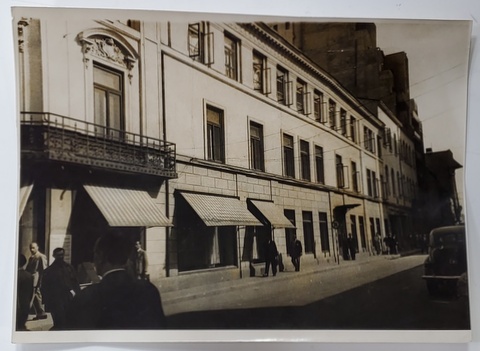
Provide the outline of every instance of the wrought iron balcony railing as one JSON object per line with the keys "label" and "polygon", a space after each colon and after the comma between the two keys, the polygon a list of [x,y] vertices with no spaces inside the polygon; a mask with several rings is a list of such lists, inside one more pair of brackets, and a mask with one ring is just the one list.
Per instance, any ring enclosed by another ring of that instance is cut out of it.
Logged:
{"label": "wrought iron balcony railing", "polygon": [[22,157],[41,158],[54,161],[59,161],[89,165],[97,167],[137,173],[149,174],[171,178],[176,178],[176,153],[175,144],[165,141],[71,118],[51,113],[39,112],[21,112],[21,149]]}

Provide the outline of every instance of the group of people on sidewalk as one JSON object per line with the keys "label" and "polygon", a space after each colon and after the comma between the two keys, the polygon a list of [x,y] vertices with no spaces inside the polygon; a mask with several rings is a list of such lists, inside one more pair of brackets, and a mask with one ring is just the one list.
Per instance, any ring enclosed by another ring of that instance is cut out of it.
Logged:
{"label": "group of people on sidewalk", "polygon": [[[270,267],[272,268],[272,275],[276,276],[278,270],[281,272],[285,270],[282,256],[279,252],[276,245],[275,241],[270,237],[265,244],[265,273],[262,275],[265,277],[269,277]],[[291,259],[291,261],[296,271],[300,271],[300,258],[303,254],[303,250],[301,242],[295,236],[290,244],[289,252]]]}
{"label": "group of people on sidewalk", "polygon": [[159,291],[149,280],[147,271],[148,263],[146,252],[141,247],[140,241],[135,243],[134,257],[132,257],[132,244],[127,237],[114,233],[107,233],[98,239],[94,248],[94,264],[96,272],[102,280],[81,290],[74,268],[65,261],[65,251],[62,247],[53,250],[54,262],[48,267],[46,256],[40,251],[37,243],[33,242],[30,246],[31,257],[27,260],[24,255],[20,254],[18,263],[16,327],[18,331],[27,331],[26,324],[30,312],[35,313],[34,320],[47,319],[47,311],[51,313],[53,324],[52,330],[131,329],[158,329],[165,328],[166,322]]}

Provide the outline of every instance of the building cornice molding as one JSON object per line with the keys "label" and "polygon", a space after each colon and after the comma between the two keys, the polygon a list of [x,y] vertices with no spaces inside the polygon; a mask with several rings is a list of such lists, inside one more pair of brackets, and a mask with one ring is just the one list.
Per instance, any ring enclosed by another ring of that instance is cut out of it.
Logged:
{"label": "building cornice molding", "polygon": [[308,58],[304,56],[302,52],[287,42],[266,25],[262,23],[238,23],[239,26],[251,34],[254,35],[260,39],[266,44],[274,48],[284,57],[300,67],[331,89],[335,93],[366,119],[376,124],[383,124],[365,108],[358,99],[357,99],[332,77],[324,71]]}

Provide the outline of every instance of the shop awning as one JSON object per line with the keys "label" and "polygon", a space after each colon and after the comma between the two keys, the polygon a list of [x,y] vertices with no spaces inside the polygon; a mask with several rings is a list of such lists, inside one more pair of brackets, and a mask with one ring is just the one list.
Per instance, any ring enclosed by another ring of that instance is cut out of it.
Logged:
{"label": "shop awning", "polygon": [[146,191],[131,189],[108,187],[93,185],[83,185],[86,191],[98,207],[110,226],[115,227],[161,227],[172,226],[171,221],[160,211],[160,205],[156,203]]}
{"label": "shop awning", "polygon": [[273,228],[296,228],[284,214],[283,211],[272,202],[261,201],[255,200],[249,200],[265,218],[269,222]]}
{"label": "shop awning", "polygon": [[33,182],[32,182],[20,187],[20,191],[19,198],[19,218],[21,217],[23,213],[31,193],[33,188]]}
{"label": "shop awning", "polygon": [[207,226],[260,226],[262,225],[251,212],[247,209],[246,203],[236,198],[192,193],[181,193],[182,196]]}

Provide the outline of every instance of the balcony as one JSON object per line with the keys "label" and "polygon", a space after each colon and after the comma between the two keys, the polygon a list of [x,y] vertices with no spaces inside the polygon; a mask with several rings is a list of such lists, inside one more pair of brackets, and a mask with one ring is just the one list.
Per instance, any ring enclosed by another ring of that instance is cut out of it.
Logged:
{"label": "balcony", "polygon": [[176,153],[175,144],[161,140],[103,126],[51,113],[21,112],[21,151],[22,159],[32,159],[63,162],[87,165],[105,169],[159,176],[169,178],[176,178]]}

